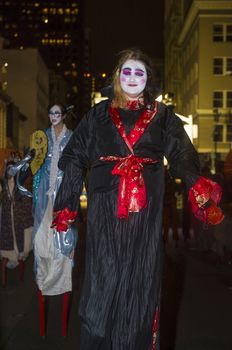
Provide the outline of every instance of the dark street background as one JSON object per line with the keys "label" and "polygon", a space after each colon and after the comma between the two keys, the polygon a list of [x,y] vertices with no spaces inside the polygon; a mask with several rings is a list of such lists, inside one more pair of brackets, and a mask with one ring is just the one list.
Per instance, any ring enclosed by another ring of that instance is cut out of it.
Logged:
{"label": "dark street background", "polygon": [[[171,236],[163,256],[163,279],[161,317],[161,350],[232,350],[231,318],[232,312],[232,288],[232,265],[222,261],[212,252],[199,251],[194,249],[194,242],[190,241],[187,245],[181,239],[177,248]],[[1,335],[0,350],[65,350],[78,349],[79,333],[78,306],[79,295],[84,272],[85,224],[81,223],[79,227],[79,239],[76,254],[76,260],[73,272],[73,289],[69,315],[68,334],[66,338],[62,338],[61,329],[62,296],[46,297],[48,307],[47,320],[47,334],[45,340],[39,336],[38,296],[33,274],[33,258],[32,253],[26,263],[25,276],[24,281],[19,281],[17,268],[13,270],[8,270],[8,282],[6,287],[0,287],[1,311],[0,329]]]}

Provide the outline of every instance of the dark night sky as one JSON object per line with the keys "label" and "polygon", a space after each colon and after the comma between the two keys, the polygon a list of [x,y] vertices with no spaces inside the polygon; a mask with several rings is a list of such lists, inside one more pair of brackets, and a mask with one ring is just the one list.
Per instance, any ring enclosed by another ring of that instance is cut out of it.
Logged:
{"label": "dark night sky", "polygon": [[163,58],[163,6],[164,0],[146,0],[142,1],[134,0],[119,0],[115,1],[107,0],[100,0],[96,1],[90,0],[84,0],[85,21],[86,25],[91,29],[91,49],[93,72],[104,71],[111,73],[114,66],[117,61],[117,53],[122,50],[131,47],[139,47],[149,55],[155,58]]}

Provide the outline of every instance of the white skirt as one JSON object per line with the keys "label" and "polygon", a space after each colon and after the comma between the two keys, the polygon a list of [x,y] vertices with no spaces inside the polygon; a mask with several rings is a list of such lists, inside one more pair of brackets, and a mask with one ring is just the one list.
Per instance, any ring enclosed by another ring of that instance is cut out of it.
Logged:
{"label": "white skirt", "polygon": [[35,236],[34,243],[34,253],[36,264],[36,279],[38,286],[41,291],[43,295],[56,295],[65,293],[72,290],[72,259],[69,258],[62,254],[59,250],[55,249],[53,241],[53,229],[51,228],[53,208],[52,202],[49,197],[47,208],[45,214],[41,223]]}

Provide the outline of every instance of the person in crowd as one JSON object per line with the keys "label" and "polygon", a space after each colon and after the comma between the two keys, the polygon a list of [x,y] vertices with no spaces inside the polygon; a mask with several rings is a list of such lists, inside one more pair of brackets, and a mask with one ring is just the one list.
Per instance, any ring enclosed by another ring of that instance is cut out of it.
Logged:
{"label": "person in crowd", "polygon": [[[31,199],[21,194],[16,184],[16,177],[9,174],[9,168],[16,163],[12,160],[6,162],[6,166],[5,173],[0,183],[1,203],[1,218],[0,241],[0,255],[2,262],[2,275],[5,276],[5,267],[10,268],[14,268],[25,260],[32,249],[31,238],[33,221],[32,214],[32,203]],[[2,278],[5,280],[5,277]]]}
{"label": "person in crowd", "polygon": [[64,175],[55,200],[53,225],[58,229],[60,222],[66,221],[67,227],[71,221],[67,211],[74,213],[78,207],[79,199],[87,169],[89,170],[85,276],[79,306],[79,312],[81,323],[80,350],[98,349],[131,350],[160,349],[159,327],[161,278],[162,232],[163,203],[165,182],[164,157],[168,160],[172,177],[182,179],[188,189],[193,212],[199,218],[209,224],[216,224],[222,221],[223,215],[218,205],[220,198],[220,187],[200,176],[198,155],[186,133],[180,119],[165,105],[155,100],[153,74],[151,60],[138,49],[130,49],[122,52],[112,78],[112,90],[108,99],[94,106],[82,119],[64,150],[58,165]]}
{"label": "person in crowd", "polygon": [[[35,268],[36,280],[39,289],[43,295],[58,295],[72,290],[72,279],[71,275],[73,262],[73,254],[77,233],[71,232],[72,242],[66,241],[66,252],[65,249],[65,240],[67,237],[63,235],[55,236],[51,227],[53,216],[53,204],[59,187],[62,180],[63,172],[58,169],[58,162],[63,151],[70,138],[72,131],[67,128],[64,122],[66,115],[65,107],[58,103],[49,106],[48,111],[48,117],[51,124],[45,131],[44,137],[47,138],[47,151],[44,160],[39,168],[36,172],[33,178],[33,213],[34,217],[33,240],[35,263]],[[41,144],[46,143],[41,140]],[[74,227],[72,230],[75,231]]]}
{"label": "person in crowd", "polygon": [[178,242],[179,238],[178,231],[178,221],[177,200],[175,195],[176,191],[176,187],[175,184],[174,179],[171,178],[167,169],[165,169],[165,191],[164,200],[163,221],[163,235],[164,243],[168,243],[168,237],[169,231],[171,228],[173,239],[175,242],[175,246],[178,247]]}

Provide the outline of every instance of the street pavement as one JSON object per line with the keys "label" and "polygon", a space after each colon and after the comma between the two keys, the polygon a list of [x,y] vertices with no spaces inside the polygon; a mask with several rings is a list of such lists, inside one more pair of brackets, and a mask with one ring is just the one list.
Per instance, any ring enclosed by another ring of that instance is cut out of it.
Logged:
{"label": "street pavement", "polygon": [[[213,252],[205,252],[194,249],[194,242],[189,242],[187,246],[181,238],[177,249],[171,237],[164,252],[163,257],[162,295],[161,312],[161,350],[232,350],[232,287],[232,265],[219,259]],[[8,270],[8,282],[6,287],[0,286],[0,305],[1,309],[0,328],[0,350],[79,350],[79,331],[78,308],[79,295],[84,272],[85,224],[79,224],[80,235],[76,253],[75,266],[73,272],[73,289],[70,307],[67,338],[62,338],[61,330],[62,296],[47,297],[47,319],[46,338],[41,338],[39,333],[38,295],[33,272],[33,257],[32,253],[26,262],[24,281],[19,281],[18,269]]]}

